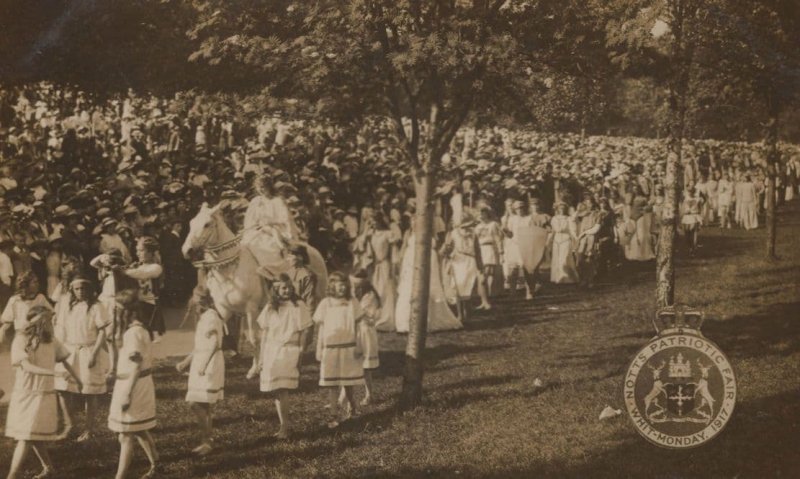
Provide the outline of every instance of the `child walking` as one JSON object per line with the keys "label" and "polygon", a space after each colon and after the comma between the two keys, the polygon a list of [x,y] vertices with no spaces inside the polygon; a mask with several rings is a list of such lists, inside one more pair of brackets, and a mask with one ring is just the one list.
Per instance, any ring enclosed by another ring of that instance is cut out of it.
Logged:
{"label": "child walking", "polygon": [[354,297],[359,303],[364,313],[362,320],[358,323],[357,338],[362,347],[365,395],[360,404],[365,407],[371,403],[372,393],[372,371],[379,367],[379,346],[376,325],[380,318],[381,303],[378,293],[367,278],[367,272],[363,268],[350,277]]}
{"label": "child walking", "polygon": [[224,356],[222,352],[222,343],[225,332],[225,324],[222,318],[214,308],[213,300],[208,289],[204,288],[199,297],[198,306],[201,312],[196,328],[193,351],[183,360],[176,365],[177,371],[182,372],[189,368],[188,390],[186,398],[197,418],[201,431],[201,444],[191,451],[200,456],[208,455],[213,449],[212,412],[213,405],[224,398],[225,367]]}
{"label": "child walking", "polygon": [[[63,364],[71,366],[80,378],[83,389],[63,375],[55,379],[55,390],[74,394],[85,400],[86,430],[78,437],[78,443],[91,439],[95,432],[96,416],[99,396],[107,393],[106,377],[109,366],[109,356],[105,348],[106,328],[109,323],[105,311],[94,295],[90,281],[82,276],[77,276],[70,282],[70,295],[66,307],[59,308],[55,336],[65,347],[70,355]],[[57,371],[64,371],[63,367],[57,367]]]}
{"label": "child walking", "polygon": [[108,420],[108,426],[110,430],[119,434],[120,454],[116,479],[126,478],[133,457],[134,441],[138,441],[150,461],[150,469],[143,477],[148,478],[156,476],[158,456],[150,430],[156,426],[155,407],[155,391],[152,376],[153,355],[150,334],[142,319],[146,313],[139,307],[137,289],[117,291],[116,298],[121,311],[121,323],[129,325],[123,335],[118,361]]}
{"label": "child walking", "polygon": [[[333,416],[327,427],[336,428],[342,420],[348,420],[355,412],[356,408],[353,387],[364,384],[364,374],[361,348],[359,346],[357,331],[358,325],[364,314],[358,302],[352,298],[348,280],[342,273],[334,272],[328,277],[328,296],[321,301],[314,314],[313,321],[320,324],[316,358],[321,362],[319,385],[329,389],[329,403]],[[348,406],[343,417],[339,417],[338,395],[340,386],[344,388]]]}
{"label": "child walking", "polygon": [[38,306],[53,310],[50,304],[43,294],[39,293],[39,282],[33,271],[29,271],[20,274],[15,281],[16,293],[9,299],[0,318],[0,342],[4,341],[6,332],[12,328],[17,331],[25,331],[27,324],[27,317],[29,310]]}
{"label": "child walking", "polygon": [[273,293],[270,301],[262,311],[257,320],[262,331],[260,391],[274,394],[276,408],[280,423],[280,429],[274,436],[281,439],[288,439],[290,432],[290,422],[288,417],[289,391],[297,389],[299,385],[299,368],[301,356],[305,343],[305,339],[313,325],[309,309],[304,301],[296,294],[291,278],[285,274],[281,274],[273,284]]}
{"label": "child walking", "polygon": [[[55,370],[55,363],[65,361],[70,354],[59,341],[54,338],[52,320],[53,314],[51,309],[41,306],[34,306],[27,312],[25,328],[17,331],[11,347],[11,356],[12,366],[16,369],[15,382],[11,395],[6,424],[5,435],[18,441],[13,454],[8,479],[16,479],[29,452],[33,449],[42,466],[42,471],[35,478],[53,477],[55,471],[46,444],[64,438],[68,434],[71,424],[64,402],[56,393],[54,386],[54,377],[58,374]],[[65,371],[72,376],[79,390],[82,386],[80,379],[66,362]]]}

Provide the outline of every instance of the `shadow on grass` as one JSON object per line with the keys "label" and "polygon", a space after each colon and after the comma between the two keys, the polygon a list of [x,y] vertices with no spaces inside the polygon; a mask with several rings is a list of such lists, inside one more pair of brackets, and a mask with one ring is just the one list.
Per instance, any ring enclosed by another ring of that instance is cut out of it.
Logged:
{"label": "shadow on grass", "polygon": [[788,356],[800,351],[800,301],[773,304],[763,308],[755,313],[736,316],[730,319],[722,321],[707,321],[703,329],[706,335],[720,346],[727,355],[736,357],[740,359],[765,356],[771,354],[777,354]]}
{"label": "shadow on grass", "polygon": [[[796,392],[780,394],[738,404],[731,421],[718,437],[694,450],[670,450],[657,447],[640,438],[630,426],[614,436],[614,448],[584,451],[583,457],[572,462],[557,460],[521,466],[497,467],[488,472],[486,466],[480,463],[480,459],[457,468],[419,468],[407,467],[390,474],[370,468],[352,470],[352,477],[450,478],[454,477],[511,478],[551,477],[556,478],[596,478],[645,477],[658,479],[735,477],[743,478],[782,477],[800,477],[800,455],[796,454],[796,439],[800,433],[800,410]],[[764,444],[773,445],[765,449]]]}
{"label": "shadow on grass", "polygon": [[[426,369],[431,370],[436,368],[437,364],[453,357],[471,355],[484,352],[503,350],[513,346],[509,344],[475,345],[463,345],[448,343],[426,348],[425,355],[425,359]],[[402,376],[405,362],[405,351],[389,350],[380,352],[380,367],[377,372],[376,377],[391,377]]]}

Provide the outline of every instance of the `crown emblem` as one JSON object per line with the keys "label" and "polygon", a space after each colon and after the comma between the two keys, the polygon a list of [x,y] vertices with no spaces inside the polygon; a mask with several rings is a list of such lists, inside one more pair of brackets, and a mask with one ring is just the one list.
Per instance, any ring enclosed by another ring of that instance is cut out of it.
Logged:
{"label": "crown emblem", "polygon": [[672,305],[661,309],[657,312],[653,322],[656,331],[660,334],[664,331],[676,329],[681,330],[681,329],[700,330],[703,322],[703,313],[700,311],[685,305]]}
{"label": "crown emblem", "polygon": [[671,357],[669,363],[669,378],[688,378],[692,377],[691,365],[689,361],[684,359],[682,353],[678,353],[677,357]]}

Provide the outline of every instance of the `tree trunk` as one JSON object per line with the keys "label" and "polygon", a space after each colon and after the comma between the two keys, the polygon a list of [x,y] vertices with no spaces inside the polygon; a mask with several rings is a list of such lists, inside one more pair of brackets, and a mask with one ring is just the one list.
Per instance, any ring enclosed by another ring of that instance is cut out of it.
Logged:
{"label": "tree trunk", "polygon": [[690,20],[694,18],[696,5],[683,0],[670,4],[672,20],[670,27],[673,35],[671,50],[671,66],[668,97],[667,156],[664,183],[664,199],[656,259],[656,307],[661,308],[675,303],[675,275],[674,258],[682,188],[684,179],[682,156],[682,144],[684,132],[690,70],[692,62],[692,49],[686,35],[686,28],[692,28]]}
{"label": "tree trunk", "polygon": [[[668,142],[668,151],[665,177],[664,182],[664,201],[657,249],[656,266],[656,300],[658,308],[674,304],[675,275],[674,261],[675,245],[679,212],[680,181],[682,177],[681,150],[681,139],[673,129],[673,125],[670,125],[670,136]],[[671,122],[679,122],[679,118],[674,118]]]}
{"label": "tree trunk", "polygon": [[434,209],[433,192],[436,178],[430,167],[415,173],[416,209],[415,218],[415,252],[411,302],[411,315],[405,355],[405,361],[403,381],[399,404],[399,410],[406,411],[413,409],[421,404],[423,389],[424,355],[427,332],[429,295],[430,291],[431,247],[433,232],[433,217]]}
{"label": "tree trunk", "polygon": [[766,204],[767,248],[767,257],[773,259],[777,256],[775,251],[777,230],[776,231],[777,221],[775,210],[776,208],[776,180],[777,166],[779,163],[778,136],[778,120],[779,112],[774,108],[770,108],[770,118],[767,125],[765,142],[767,149],[766,159],[767,161],[767,174],[768,184],[766,194]]}

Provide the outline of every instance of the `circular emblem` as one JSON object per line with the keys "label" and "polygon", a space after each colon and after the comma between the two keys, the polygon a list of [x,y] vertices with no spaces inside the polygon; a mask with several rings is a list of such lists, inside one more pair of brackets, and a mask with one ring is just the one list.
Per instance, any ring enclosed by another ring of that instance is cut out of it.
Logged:
{"label": "circular emblem", "polygon": [[639,351],[628,368],[624,381],[624,401],[629,415],[638,432],[649,441],[661,447],[680,449],[696,447],[710,440],[719,434],[731,417],[735,405],[737,392],[734,372],[727,358],[717,345],[695,331],[681,329],[669,334],[662,334],[651,341]]}

